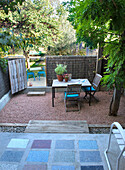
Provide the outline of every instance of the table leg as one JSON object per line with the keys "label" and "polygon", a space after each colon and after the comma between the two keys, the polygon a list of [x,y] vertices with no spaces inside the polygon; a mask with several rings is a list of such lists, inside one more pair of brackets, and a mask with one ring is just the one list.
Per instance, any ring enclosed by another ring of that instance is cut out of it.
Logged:
{"label": "table leg", "polygon": [[54,103],[55,93],[55,89],[56,88],[52,87],[52,107],[54,107]]}
{"label": "table leg", "polygon": [[89,106],[91,106],[91,86],[90,88],[90,95],[89,102]]}

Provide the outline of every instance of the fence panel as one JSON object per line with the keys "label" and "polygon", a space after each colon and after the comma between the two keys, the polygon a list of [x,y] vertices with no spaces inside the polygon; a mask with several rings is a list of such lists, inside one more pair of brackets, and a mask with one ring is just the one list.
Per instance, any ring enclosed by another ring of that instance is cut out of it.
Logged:
{"label": "fence panel", "polygon": [[9,71],[10,81],[11,89],[11,93],[13,94],[26,88],[27,88],[27,85],[26,72],[25,59],[18,59],[16,60],[12,60],[8,61]]}

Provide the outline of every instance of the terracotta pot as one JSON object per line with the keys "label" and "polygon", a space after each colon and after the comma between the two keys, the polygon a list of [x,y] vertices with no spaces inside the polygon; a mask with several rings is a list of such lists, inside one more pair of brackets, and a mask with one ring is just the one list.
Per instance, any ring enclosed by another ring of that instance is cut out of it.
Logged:
{"label": "terracotta pot", "polygon": [[68,82],[68,78],[65,78],[65,82]]}
{"label": "terracotta pot", "polygon": [[63,81],[63,75],[57,75],[58,81]]}

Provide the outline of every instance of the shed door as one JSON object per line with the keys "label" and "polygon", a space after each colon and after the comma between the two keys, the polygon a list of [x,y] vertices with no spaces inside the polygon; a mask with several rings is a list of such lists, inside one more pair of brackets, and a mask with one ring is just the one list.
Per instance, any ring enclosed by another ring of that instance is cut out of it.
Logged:
{"label": "shed door", "polygon": [[25,59],[18,59],[14,60],[8,61],[9,73],[10,77],[11,93],[13,94],[26,88],[27,88],[27,83],[26,72]]}

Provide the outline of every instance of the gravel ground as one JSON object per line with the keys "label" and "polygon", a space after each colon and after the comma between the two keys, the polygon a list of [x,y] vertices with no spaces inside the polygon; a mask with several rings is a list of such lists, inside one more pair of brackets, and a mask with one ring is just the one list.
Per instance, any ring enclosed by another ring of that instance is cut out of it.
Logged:
{"label": "gravel ground", "polygon": [[[0,129],[1,132],[18,133],[24,133],[26,127],[25,126],[23,127],[14,127],[10,126],[12,127],[8,126],[1,126]],[[89,133],[92,134],[109,134],[110,128],[99,128],[95,127],[97,128],[89,128]]]}
{"label": "gravel ground", "polygon": [[88,124],[110,124],[116,121],[124,125],[125,121],[125,96],[122,96],[120,104],[120,106],[117,117],[109,116],[108,116],[110,100],[111,100],[112,94],[111,92],[98,92],[94,95],[100,100],[100,102],[96,102],[93,100],[90,107],[86,100],[83,100],[84,93],[81,93],[81,98],[82,96],[81,103],[81,111],[79,112],[65,112],[64,101],[64,94],[62,93],[56,93],[55,103],[55,107],[52,107],[52,103],[51,98],[52,94],[47,92],[45,96],[34,96],[30,97],[25,94],[18,94],[13,96],[13,97],[5,107],[0,112],[0,123],[28,123],[30,119],[31,120],[86,120]]}

